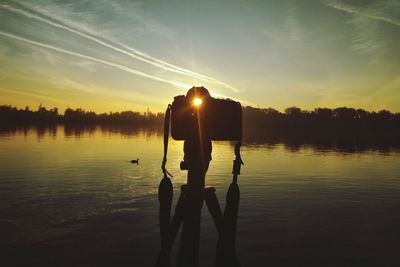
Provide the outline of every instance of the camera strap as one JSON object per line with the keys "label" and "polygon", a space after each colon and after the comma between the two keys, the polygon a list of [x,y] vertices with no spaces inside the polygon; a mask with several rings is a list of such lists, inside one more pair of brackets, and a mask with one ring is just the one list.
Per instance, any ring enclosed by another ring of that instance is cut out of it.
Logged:
{"label": "camera strap", "polygon": [[171,105],[170,103],[167,107],[165,114],[164,123],[164,154],[162,163],[161,168],[163,172],[164,176],[164,178],[169,177],[167,176],[174,177],[166,170],[167,154],[168,149],[169,131],[170,123],[171,109]]}
{"label": "camera strap", "polygon": [[241,174],[240,173],[241,165],[244,165],[244,163],[242,160],[240,153],[241,141],[238,141],[235,146],[235,154],[236,156],[234,161],[233,159],[233,169],[232,167],[233,180],[232,182],[236,184],[237,182],[237,176]]}
{"label": "camera strap", "polygon": [[[235,146],[235,159],[233,162],[233,166],[232,170],[233,178],[232,183],[236,184],[237,182],[237,178],[240,173],[241,165],[244,165],[244,163],[241,157],[240,150],[240,148],[242,144],[242,132],[241,130],[239,139]],[[240,117],[242,117],[241,115]]]}

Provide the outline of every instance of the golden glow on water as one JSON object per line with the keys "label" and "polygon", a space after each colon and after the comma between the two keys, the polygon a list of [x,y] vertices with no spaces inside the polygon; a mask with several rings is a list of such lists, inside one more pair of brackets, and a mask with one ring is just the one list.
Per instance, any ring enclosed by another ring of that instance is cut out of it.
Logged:
{"label": "golden glow on water", "polygon": [[[93,176],[97,183],[115,188],[124,185],[126,190],[137,197],[153,195],[157,193],[157,186],[161,177],[160,165],[162,157],[162,132],[153,130],[137,130],[110,129],[98,127],[82,129],[59,126],[53,128],[24,130],[0,135],[1,150],[0,154],[1,168],[10,172],[14,167],[17,174],[21,170],[30,170],[28,175],[36,180],[55,182],[50,174],[58,176],[73,183],[80,183]],[[257,195],[270,186],[296,187],[300,192],[310,186],[319,186],[332,188],[351,185],[348,183],[358,183],[357,190],[374,190],[374,185],[380,182],[376,177],[384,177],[388,180],[394,179],[393,173],[398,173],[399,153],[389,153],[383,154],[376,151],[367,151],[360,153],[341,153],[332,150],[320,152],[308,146],[295,150],[283,144],[272,145],[244,146],[242,150],[242,156],[245,163],[238,181],[241,185],[248,186],[247,193]],[[234,159],[234,144],[227,142],[213,142],[212,159],[206,179],[207,184],[218,187],[218,194],[223,194],[231,179],[232,160]],[[174,175],[173,180],[174,186],[179,189],[180,185],[186,183],[186,172],[179,169],[179,164],[183,157],[183,142],[170,139],[167,166],[168,170]],[[130,165],[129,160],[140,158],[140,165]],[[394,187],[400,188],[399,184],[392,180]]]}
{"label": "golden glow on water", "polygon": [[[92,234],[111,246],[119,243],[123,244],[121,251],[126,250],[126,235],[132,235],[132,243],[139,244],[149,243],[152,251],[155,244],[159,244],[157,190],[162,174],[160,168],[163,152],[163,131],[98,127],[59,127],[22,129],[0,133],[0,195],[4,197],[0,209],[6,231],[15,244],[36,243],[38,239],[44,244],[50,246],[55,238],[61,240],[72,233],[78,239],[72,238],[66,249],[72,249],[79,242],[87,242],[87,246],[93,245],[93,238],[85,238]],[[297,244],[288,253],[293,255],[306,246],[305,254],[322,246],[335,240],[335,248],[350,241],[356,245],[366,241],[374,251],[386,251],[382,244],[399,234],[396,227],[400,219],[397,209],[400,200],[399,151],[365,150],[361,152],[338,152],[333,149],[321,151],[311,146],[295,147],[283,144],[264,144],[243,145],[242,156],[244,163],[238,181],[241,193],[237,236],[238,249],[245,252],[242,257],[255,252],[248,248],[270,246],[280,253],[279,262],[289,250],[280,251],[290,242]],[[215,187],[221,208],[225,207],[226,192],[232,180],[232,161],[234,157],[234,143],[213,141],[212,160],[206,178],[206,184]],[[187,182],[186,171],[179,170],[179,164],[183,157],[183,142],[170,139],[167,168],[173,175],[174,207],[179,196],[180,186]],[[204,205],[202,219],[203,229],[215,229],[212,220]],[[204,237],[216,245],[217,231],[201,231]],[[146,254],[128,248],[129,254],[137,253],[136,259]],[[211,259],[214,254],[214,245],[205,255]],[[313,243],[303,239],[305,235],[315,237]],[[139,165],[130,163],[130,159],[140,159]],[[334,253],[346,257],[347,251],[338,251]],[[104,230],[104,235],[99,236],[98,227]],[[264,257],[263,251],[253,257]],[[370,248],[362,252],[368,255]],[[100,255],[104,250],[94,251]]]}

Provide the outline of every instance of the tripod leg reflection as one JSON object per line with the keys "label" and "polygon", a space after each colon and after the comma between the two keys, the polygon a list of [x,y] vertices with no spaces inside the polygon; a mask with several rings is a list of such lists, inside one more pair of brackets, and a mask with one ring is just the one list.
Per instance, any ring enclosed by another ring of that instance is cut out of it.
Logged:
{"label": "tripod leg reflection", "polygon": [[217,244],[217,248],[215,264],[216,267],[229,266],[234,267],[240,265],[236,254],[235,244],[237,220],[239,204],[240,196],[239,185],[233,182],[230,186],[227,193],[226,202],[226,207],[222,219],[220,227],[218,243]]}
{"label": "tripod leg reflection", "polygon": [[220,232],[220,225],[221,223],[222,213],[217,197],[215,193],[215,188],[211,187],[206,187],[205,190],[205,196],[204,194],[206,204],[210,214],[212,217],[218,232]]}

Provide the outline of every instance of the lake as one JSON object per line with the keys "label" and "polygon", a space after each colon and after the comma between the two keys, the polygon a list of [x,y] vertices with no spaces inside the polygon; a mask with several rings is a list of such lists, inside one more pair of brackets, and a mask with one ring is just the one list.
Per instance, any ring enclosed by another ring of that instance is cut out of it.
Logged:
{"label": "lake", "polygon": [[[79,128],[59,126],[47,128],[19,128],[0,132],[0,241],[2,266],[153,266],[160,247],[157,190],[162,174],[160,168],[162,157],[162,132],[150,129],[121,129],[101,127]],[[399,250],[400,244],[400,150],[393,148],[339,149],[335,147],[321,147],[310,144],[294,146],[282,143],[252,142],[242,146],[242,157],[245,163],[238,181],[241,193],[237,231],[237,253],[242,266],[400,266]],[[207,184],[215,187],[221,206],[225,207],[225,195],[232,178],[233,143],[216,141],[213,145],[213,156],[206,180]],[[200,251],[200,266],[212,266],[218,234],[204,204],[202,212]],[[183,142],[170,140],[167,168],[173,175],[174,205],[179,195],[179,187],[186,182],[186,172],[178,169],[183,156]],[[173,262],[176,262],[179,241],[177,237],[173,250]],[[131,164],[129,160],[140,158],[139,165]]]}

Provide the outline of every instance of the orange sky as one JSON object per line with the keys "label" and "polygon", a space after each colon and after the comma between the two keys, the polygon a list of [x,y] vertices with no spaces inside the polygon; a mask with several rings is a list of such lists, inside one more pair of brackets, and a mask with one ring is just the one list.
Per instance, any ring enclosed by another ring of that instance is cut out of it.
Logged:
{"label": "orange sky", "polygon": [[291,106],[298,106],[304,109],[345,106],[374,110],[387,109],[400,112],[400,7],[397,1],[287,1],[218,1],[187,1],[161,2],[109,1],[94,2],[70,1],[67,5],[58,1],[44,0],[40,1],[7,1],[0,4],[1,23],[0,28],[0,104],[9,104],[21,107],[30,106],[33,110],[40,104],[61,109],[82,107],[96,112],[130,110],[144,111],[148,108],[154,111],[162,111],[175,95],[182,94],[193,85],[207,87],[213,96],[234,98],[244,105],[282,109]]}

